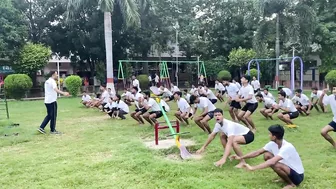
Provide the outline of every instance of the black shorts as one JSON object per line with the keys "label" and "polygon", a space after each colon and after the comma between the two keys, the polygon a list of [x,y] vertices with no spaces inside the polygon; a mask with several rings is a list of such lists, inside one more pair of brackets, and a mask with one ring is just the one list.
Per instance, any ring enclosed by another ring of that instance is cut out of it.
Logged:
{"label": "black shorts", "polygon": [[211,111],[206,114],[209,116],[212,120],[214,116],[214,111]]}
{"label": "black shorts", "polygon": [[101,104],[104,108],[107,103],[103,103]]}
{"label": "black shorts", "polygon": [[255,90],[254,89],[254,93],[256,93],[260,92],[260,88]]}
{"label": "black shorts", "polygon": [[163,113],[160,111],[153,111],[148,113],[151,115],[151,114],[155,114],[157,116],[154,118],[159,118],[163,116]]}
{"label": "black shorts", "polygon": [[303,181],[304,177],[304,174],[302,173],[303,174],[298,174],[297,172],[290,168],[290,172],[289,177],[290,179],[293,183],[294,184],[297,186],[301,184],[300,183]]}
{"label": "black shorts", "polygon": [[240,103],[234,100],[232,100],[230,104],[230,108],[231,107],[238,109],[241,109],[241,107]]}
{"label": "black shorts", "polygon": [[148,111],[144,108],[138,109],[138,108],[134,111],[137,112],[141,112],[143,114],[147,112]]}
{"label": "black shorts", "polygon": [[213,103],[211,104],[214,104],[219,100],[215,99],[208,99]]}
{"label": "black shorts", "polygon": [[220,91],[218,92],[222,95],[224,95],[226,91],[224,90],[225,91]]}
{"label": "black shorts", "polygon": [[278,109],[276,109],[272,107],[271,108],[265,107],[265,109],[269,109],[273,111],[275,109],[274,113],[276,113],[280,110]]}
{"label": "black shorts", "polygon": [[246,144],[248,144],[254,141],[254,133],[250,131],[246,134],[242,136],[246,139],[245,140]]}
{"label": "black shorts", "polygon": [[242,111],[247,112],[245,111],[250,111],[252,115],[252,113],[258,108],[258,102],[256,103],[246,103],[246,104],[242,109]]}
{"label": "black shorts", "polygon": [[170,101],[174,100],[174,96],[172,95],[166,98],[170,99],[168,100]]}
{"label": "black shorts", "polygon": [[[188,116],[191,117],[194,115],[191,113],[190,112]],[[179,111],[182,115],[184,113],[180,111]]]}
{"label": "black shorts", "polygon": [[336,122],[332,121],[328,124],[328,125],[332,127],[334,130],[335,133],[336,131]]}
{"label": "black shorts", "polygon": [[296,112],[292,112],[282,113],[284,114],[288,114],[290,117],[290,119],[294,119],[298,117],[299,117],[299,113],[297,110]]}

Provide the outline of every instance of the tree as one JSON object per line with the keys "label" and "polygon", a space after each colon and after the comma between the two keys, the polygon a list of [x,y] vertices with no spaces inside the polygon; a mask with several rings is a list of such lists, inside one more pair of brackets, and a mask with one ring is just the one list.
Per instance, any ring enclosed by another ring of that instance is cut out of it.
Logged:
{"label": "tree", "polygon": [[[282,42],[284,43],[289,42],[293,44],[302,44],[303,52],[308,52],[313,39],[312,36],[316,22],[316,16],[314,11],[312,7],[308,5],[309,1],[278,0],[255,0],[255,7],[257,11],[262,18],[260,21],[259,26],[257,32],[255,36],[255,48],[259,51],[267,46],[267,41],[265,41],[271,33],[270,29],[275,27],[275,31],[276,35],[275,45],[276,57],[279,58],[280,54],[280,37],[283,38]],[[280,75],[279,74],[279,60],[276,61],[276,76]],[[278,84],[278,81],[276,81],[276,88]]]}
{"label": "tree", "polygon": [[15,63],[14,66],[14,70],[19,73],[23,73],[28,75],[32,77],[34,82],[36,75],[36,71],[43,69],[48,63],[49,58],[50,60],[51,54],[51,49],[48,47],[43,46],[45,45],[39,44],[27,43],[23,48],[20,53],[19,58]]}
{"label": "tree", "polygon": [[22,14],[16,9],[13,7],[12,2],[11,0],[3,0],[0,4],[0,58],[11,59],[15,57],[18,53],[24,44],[25,43],[25,39],[27,35],[27,26]]}
{"label": "tree", "polygon": [[244,49],[240,47],[237,49],[233,49],[228,57],[229,61],[228,59],[227,65],[229,68],[237,73],[237,70],[239,70],[240,77],[243,74],[246,69],[248,62],[256,56],[256,52],[252,49]]}
{"label": "tree", "polygon": [[[113,55],[112,42],[113,44],[112,35],[112,23],[111,14],[115,9],[116,5],[117,5],[123,16],[125,20],[127,25],[139,24],[139,15],[137,11],[137,7],[134,0],[98,0],[100,1],[95,0],[99,8],[104,14],[104,29],[105,43],[106,59],[107,81],[107,87],[112,89],[113,92],[115,92],[114,86],[113,67]],[[76,13],[72,10],[77,10],[83,6],[87,1],[85,0],[69,0],[67,8],[69,17],[70,16]]]}

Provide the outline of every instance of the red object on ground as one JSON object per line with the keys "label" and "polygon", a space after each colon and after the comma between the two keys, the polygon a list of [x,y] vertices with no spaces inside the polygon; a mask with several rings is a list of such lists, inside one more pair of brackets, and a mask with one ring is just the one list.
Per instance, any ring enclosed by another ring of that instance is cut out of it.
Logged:
{"label": "red object on ground", "polygon": [[[158,145],[159,139],[159,130],[166,129],[167,129],[170,127],[166,125],[161,125],[159,124],[164,124],[167,122],[158,122],[160,123],[156,123],[154,127],[155,140],[155,144]],[[171,126],[174,128],[176,128],[176,133],[179,133],[180,129],[180,126],[179,121],[174,121],[172,122],[176,124]]]}

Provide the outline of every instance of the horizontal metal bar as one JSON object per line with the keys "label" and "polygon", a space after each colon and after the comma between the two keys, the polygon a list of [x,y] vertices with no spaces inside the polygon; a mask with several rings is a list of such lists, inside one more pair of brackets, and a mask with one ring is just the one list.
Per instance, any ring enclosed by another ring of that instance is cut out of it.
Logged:
{"label": "horizontal metal bar", "polygon": [[188,64],[189,62],[189,64],[204,63],[204,61],[161,61],[163,60],[159,61],[153,61],[137,60],[139,61],[135,60],[119,60],[120,63],[159,63],[163,62],[170,63],[184,63]]}

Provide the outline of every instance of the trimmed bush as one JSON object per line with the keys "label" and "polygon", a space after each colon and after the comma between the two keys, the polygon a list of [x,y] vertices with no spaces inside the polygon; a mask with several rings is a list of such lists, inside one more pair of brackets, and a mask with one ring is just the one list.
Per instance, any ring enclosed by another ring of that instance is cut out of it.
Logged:
{"label": "trimmed bush", "polygon": [[144,74],[140,74],[142,75],[138,75],[137,78],[138,79],[140,84],[140,88],[147,88],[149,85],[148,75]]}
{"label": "trimmed bush", "polygon": [[68,76],[65,80],[65,83],[68,91],[71,95],[71,96],[75,97],[79,94],[81,86],[82,86],[82,80],[79,76],[75,75],[70,75],[72,76]]}
{"label": "trimmed bush", "polygon": [[4,81],[5,84],[6,96],[10,98],[13,98],[18,100],[23,98],[27,92],[31,89],[33,85],[32,80],[28,75],[24,74],[13,74],[8,76],[7,76]]}
{"label": "trimmed bush", "polygon": [[230,72],[226,70],[224,70],[220,71],[217,75],[217,79],[220,80],[231,80],[231,73]]}
{"label": "trimmed bush", "polygon": [[325,77],[325,81],[328,83],[330,88],[332,89],[332,87],[336,87],[336,70],[331,70]]}
{"label": "trimmed bush", "polygon": [[[250,69],[250,74],[251,78],[256,77],[258,80],[258,70],[256,69]],[[262,74],[260,71],[260,80],[262,78]],[[248,69],[246,72],[246,75],[248,75]]]}

